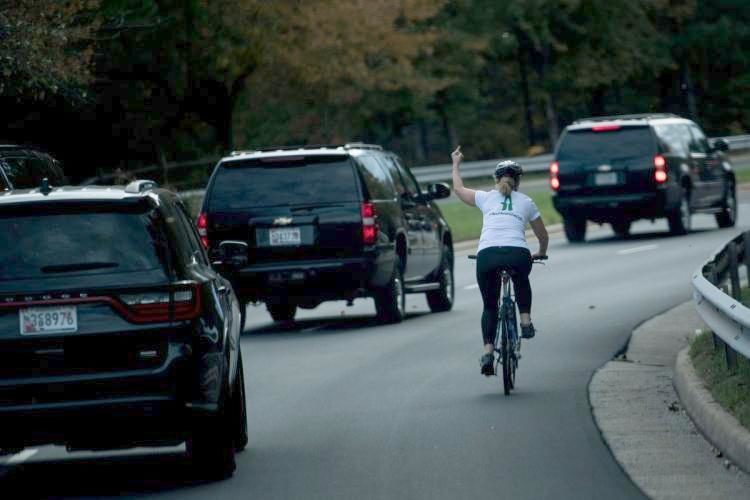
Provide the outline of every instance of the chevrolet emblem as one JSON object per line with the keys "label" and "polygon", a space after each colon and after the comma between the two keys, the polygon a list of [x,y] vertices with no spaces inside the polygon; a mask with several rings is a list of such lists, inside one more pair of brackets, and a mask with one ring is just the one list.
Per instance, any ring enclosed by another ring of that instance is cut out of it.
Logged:
{"label": "chevrolet emblem", "polygon": [[293,219],[289,217],[277,217],[273,222],[274,225],[286,225],[291,224]]}

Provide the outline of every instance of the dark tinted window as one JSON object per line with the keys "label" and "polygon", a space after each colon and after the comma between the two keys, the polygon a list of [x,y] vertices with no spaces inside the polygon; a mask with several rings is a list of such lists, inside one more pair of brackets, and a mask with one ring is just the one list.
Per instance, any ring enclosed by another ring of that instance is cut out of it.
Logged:
{"label": "dark tinted window", "polygon": [[39,213],[0,215],[0,280],[36,278],[46,276],[94,275],[165,269],[163,263],[164,247],[158,223],[149,213],[140,211],[117,212],[77,211],[62,213]]}
{"label": "dark tinted window", "polygon": [[210,195],[209,210],[217,210],[298,204],[354,202],[360,199],[353,165],[347,156],[323,157],[269,158],[265,160],[253,160],[223,163],[217,172]]}
{"label": "dark tinted window", "polygon": [[655,131],[665,152],[677,154],[682,156],[686,156],[688,152],[688,144],[690,140],[690,135],[686,125],[668,124],[654,125]]}
{"label": "dark tinted window", "polygon": [[421,192],[418,183],[409,170],[404,166],[401,163],[398,159],[392,158],[393,163],[395,164],[399,172],[404,183],[408,193],[413,196],[419,195]]}
{"label": "dark tinted window", "polygon": [[400,174],[397,166],[395,161],[390,157],[381,157],[382,163],[389,172],[395,186],[396,191],[399,197],[408,192]]}
{"label": "dark tinted window", "polygon": [[697,126],[691,124],[689,127],[692,134],[692,139],[690,143],[690,151],[698,153],[708,153],[710,149],[707,139]]}
{"label": "dark tinted window", "polygon": [[358,158],[363,166],[362,170],[362,174],[370,196],[373,199],[394,199],[393,187],[387,173],[378,161],[374,157],[365,155]]}
{"label": "dark tinted window", "polygon": [[609,163],[621,160],[630,160],[645,157],[649,157],[655,154],[655,142],[649,127],[624,127],[618,130],[611,131],[595,132],[591,130],[571,131],[567,133],[561,143],[557,153],[557,158],[560,162],[571,161],[586,163]]}
{"label": "dark tinted window", "polygon": [[6,172],[9,179],[15,189],[21,189],[39,187],[34,181],[32,169],[27,157],[21,156],[8,156],[3,159],[6,166]]}

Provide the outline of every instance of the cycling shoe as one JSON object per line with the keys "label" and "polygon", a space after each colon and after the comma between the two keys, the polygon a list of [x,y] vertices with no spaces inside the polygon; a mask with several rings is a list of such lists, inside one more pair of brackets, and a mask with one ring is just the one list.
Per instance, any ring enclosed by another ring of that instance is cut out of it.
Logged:
{"label": "cycling shoe", "polygon": [[494,375],[494,353],[485,353],[480,359],[481,373],[486,376],[490,376]]}
{"label": "cycling shoe", "polygon": [[535,329],[532,322],[530,324],[525,326],[521,324],[521,337],[525,339],[530,339],[534,337],[535,335]]}

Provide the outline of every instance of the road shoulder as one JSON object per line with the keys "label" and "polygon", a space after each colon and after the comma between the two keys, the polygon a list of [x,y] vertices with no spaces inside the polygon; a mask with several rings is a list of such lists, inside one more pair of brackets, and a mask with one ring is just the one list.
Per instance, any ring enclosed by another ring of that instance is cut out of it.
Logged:
{"label": "road shoulder", "polygon": [[706,327],[695,311],[692,302],[687,302],[646,322],[634,331],[625,355],[608,363],[596,372],[589,386],[590,401],[594,417],[603,437],[616,459],[638,487],[651,498],[745,498],[750,488],[750,477],[728,461],[703,437],[686,412],[673,385],[674,369],[678,353],[687,346],[693,331]]}

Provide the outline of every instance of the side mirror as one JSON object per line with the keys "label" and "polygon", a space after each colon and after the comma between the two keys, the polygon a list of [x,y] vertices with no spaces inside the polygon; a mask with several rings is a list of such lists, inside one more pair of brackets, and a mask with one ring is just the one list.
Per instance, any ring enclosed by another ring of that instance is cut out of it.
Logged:
{"label": "side mirror", "polygon": [[724,139],[720,138],[716,139],[713,143],[713,149],[716,150],[720,151],[725,152],[729,150],[729,145]]}
{"label": "side mirror", "polygon": [[221,259],[221,264],[225,267],[232,269],[239,269],[246,266],[248,262],[248,244],[241,241],[236,241],[229,240],[223,241],[219,244],[219,255]]}
{"label": "side mirror", "polygon": [[450,197],[451,193],[450,187],[445,183],[435,183],[428,186],[428,193],[432,199],[442,199]]}

